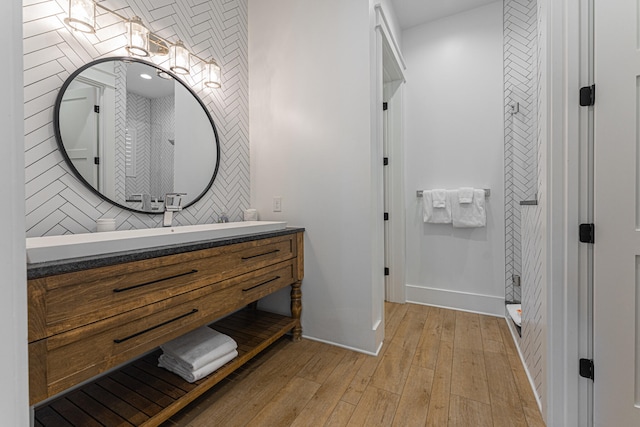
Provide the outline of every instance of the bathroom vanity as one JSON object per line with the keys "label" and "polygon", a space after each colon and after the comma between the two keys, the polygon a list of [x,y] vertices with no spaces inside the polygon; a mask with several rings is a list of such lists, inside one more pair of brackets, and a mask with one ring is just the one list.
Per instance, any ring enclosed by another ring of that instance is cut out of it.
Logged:
{"label": "bathroom vanity", "polygon": [[[303,228],[286,228],[281,230],[136,250],[32,264],[28,265],[28,321],[30,403],[36,406],[36,425],[56,425],[56,417],[63,412],[67,421],[77,418],[77,425],[93,425],[83,418],[88,415],[103,423],[115,415],[132,425],[157,426],[289,331],[295,340],[301,340],[301,281],[303,277]],[[214,321],[214,328],[237,340],[239,356],[209,376],[192,384],[169,372],[157,367],[158,346],[185,333]],[[283,316],[258,310],[255,303],[260,298],[291,285],[291,316]]]}

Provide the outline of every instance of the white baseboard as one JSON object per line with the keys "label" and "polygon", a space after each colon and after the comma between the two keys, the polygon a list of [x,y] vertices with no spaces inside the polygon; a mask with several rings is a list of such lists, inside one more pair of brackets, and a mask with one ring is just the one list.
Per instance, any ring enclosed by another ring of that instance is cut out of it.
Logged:
{"label": "white baseboard", "polygon": [[417,286],[408,284],[406,287],[406,294],[407,302],[433,306],[495,316],[504,317],[505,305],[504,297],[499,297],[439,289]]}
{"label": "white baseboard", "polygon": [[523,354],[520,347],[520,341],[519,336],[512,321],[507,316],[505,319],[512,335],[513,340],[523,367],[529,382],[530,386],[539,408],[542,414],[542,403],[536,389],[534,381],[529,370]]}

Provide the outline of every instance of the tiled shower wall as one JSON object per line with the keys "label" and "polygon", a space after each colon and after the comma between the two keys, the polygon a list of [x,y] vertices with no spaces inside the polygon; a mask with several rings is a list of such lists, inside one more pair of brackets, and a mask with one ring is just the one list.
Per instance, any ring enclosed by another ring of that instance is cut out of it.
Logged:
{"label": "tiled shower wall", "polygon": [[[544,16],[539,9],[541,5],[535,0],[504,0],[505,105],[505,187],[506,247],[507,251],[506,270],[506,301],[522,301],[522,335],[517,341],[539,401],[544,402],[546,393],[545,376],[545,286],[543,262],[543,242],[544,171],[545,165],[542,148],[544,133],[539,126],[542,122],[541,93],[541,44],[537,42],[542,38],[540,18]],[[521,275],[521,287],[513,287],[511,280],[511,274]],[[520,206],[521,200],[536,200],[538,205]],[[516,101],[519,105],[519,113],[512,114],[511,107]]]}
{"label": "tiled shower wall", "polygon": [[[80,183],[68,169],[56,145],[53,128],[53,107],[57,93],[68,76],[79,67],[97,58],[126,55],[124,25],[110,14],[98,9],[96,34],[89,35],[70,31],[63,22],[68,5],[68,0],[23,0],[24,40],[26,219],[27,236],[59,235],[94,231],[96,218],[115,217],[119,229],[156,227],[163,218],[159,215],[138,214],[120,209],[97,197]],[[175,216],[174,222],[181,225],[215,222],[220,212],[225,210],[233,220],[241,220],[241,210],[249,206],[248,76],[248,17],[247,0],[153,0],[106,0],[99,3],[127,17],[139,15],[154,33],[173,41],[181,39],[190,50],[204,58],[214,57],[222,67],[223,87],[217,90],[203,89],[197,72],[186,80],[203,101],[216,123],[221,145],[220,169],[211,190],[196,204]],[[152,60],[162,65],[166,57]]]}
{"label": "tiled shower wall", "polygon": [[536,72],[537,40],[536,0],[504,0],[503,10],[504,14],[504,113],[505,139],[505,240],[506,264],[505,273],[506,301],[521,301],[520,288],[512,285],[512,275],[522,275],[521,232],[521,211],[520,201],[536,199],[537,186],[536,107],[537,76]]}

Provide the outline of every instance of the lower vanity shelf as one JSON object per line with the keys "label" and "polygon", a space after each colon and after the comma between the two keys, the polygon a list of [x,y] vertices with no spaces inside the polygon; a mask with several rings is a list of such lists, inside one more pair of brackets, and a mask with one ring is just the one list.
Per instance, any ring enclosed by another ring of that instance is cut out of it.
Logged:
{"label": "lower vanity shelf", "polygon": [[294,318],[266,312],[250,308],[246,308],[216,322],[211,327],[232,337],[238,344],[238,357],[208,376],[194,383],[188,383],[179,376],[156,366],[160,351],[156,351],[62,396],[35,410],[35,426],[48,427],[83,426],[158,426],[230,374],[295,327],[297,322]]}

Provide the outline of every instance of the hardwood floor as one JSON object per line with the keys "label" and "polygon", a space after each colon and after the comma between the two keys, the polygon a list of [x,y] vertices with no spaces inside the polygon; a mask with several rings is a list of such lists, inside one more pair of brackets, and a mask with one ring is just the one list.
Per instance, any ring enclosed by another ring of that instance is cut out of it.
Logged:
{"label": "hardwood floor", "polygon": [[377,358],[310,340],[294,343],[287,339],[280,340],[244,367],[165,423],[162,427],[263,426],[464,426],[503,426],[544,427],[537,404],[504,319],[426,306],[386,303],[385,343]]}

